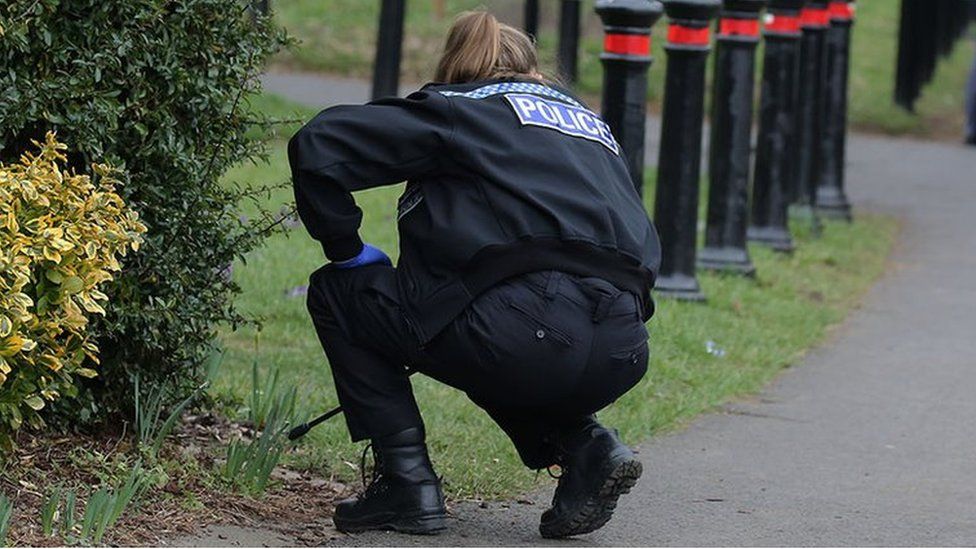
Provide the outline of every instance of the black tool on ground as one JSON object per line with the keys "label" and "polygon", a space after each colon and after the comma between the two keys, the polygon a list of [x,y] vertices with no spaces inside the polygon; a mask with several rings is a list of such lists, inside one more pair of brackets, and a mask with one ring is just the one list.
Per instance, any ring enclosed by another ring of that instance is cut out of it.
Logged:
{"label": "black tool on ground", "polygon": [[710,23],[721,7],[721,0],[665,0],[664,7],[669,18],[668,39],[665,49],[668,59],[666,71],[654,219],[659,232],[662,248],[662,262],[655,290],[657,294],[682,300],[703,301],[704,297],[695,275],[700,171],[703,127],[706,65],[711,46]]}
{"label": "black tool on ground", "polygon": [[765,46],[752,200],[751,222],[747,235],[749,241],[761,244],[780,252],[792,252],[794,246],[788,223],[789,194],[793,178],[797,86],[800,31],[800,12],[806,0],[771,0],[764,32]]}
{"label": "black tool on ground", "polygon": [[[296,440],[304,436],[313,428],[338,415],[343,412],[342,406],[338,406],[319,416],[309,421],[299,425],[290,430],[288,434],[288,439],[292,441]],[[411,376],[418,370],[407,370],[407,375]]]}
{"label": "black tool on ground", "polygon": [[604,50],[600,57],[604,69],[603,78],[602,114],[619,144],[627,161],[632,181],[639,194],[643,194],[647,80],[648,70],[653,61],[651,54],[651,28],[663,13],[663,6],[658,1],[638,0],[597,0],[595,10],[603,22],[605,34]]}
{"label": "black tool on ground", "polygon": [[288,435],[288,439],[293,441],[304,436],[306,434],[313,428],[339,414],[342,412],[342,407],[339,406],[310,421],[297,426],[289,431]]}
{"label": "black tool on ground", "polygon": [[747,234],[749,214],[749,188],[756,50],[760,40],[760,15],[766,4],[766,0],[724,0],[718,27],[714,67],[709,158],[709,187],[704,248],[698,253],[698,268],[752,277],[756,272],[747,250]]}

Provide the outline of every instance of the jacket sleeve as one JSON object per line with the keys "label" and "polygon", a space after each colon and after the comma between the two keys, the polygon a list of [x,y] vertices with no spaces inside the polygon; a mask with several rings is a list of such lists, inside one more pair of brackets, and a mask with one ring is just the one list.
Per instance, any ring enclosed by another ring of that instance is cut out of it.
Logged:
{"label": "jacket sleeve", "polygon": [[355,191],[397,183],[437,171],[444,163],[445,149],[454,128],[448,99],[438,93],[419,91],[404,99],[389,98],[358,106],[337,106],[323,111],[294,135],[289,142],[288,151],[298,212],[311,236],[321,242],[326,256],[334,262],[355,257],[363,247],[358,232],[363,215],[350,194]]}

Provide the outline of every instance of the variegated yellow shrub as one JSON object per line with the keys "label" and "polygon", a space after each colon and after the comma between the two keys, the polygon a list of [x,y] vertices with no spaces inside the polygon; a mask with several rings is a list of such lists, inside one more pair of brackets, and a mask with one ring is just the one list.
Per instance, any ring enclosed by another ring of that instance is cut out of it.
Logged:
{"label": "variegated yellow shrub", "polygon": [[9,445],[10,434],[25,422],[38,428],[43,424],[38,412],[50,401],[75,394],[76,376],[95,377],[98,350],[87,329],[90,316],[104,313],[103,304],[109,299],[99,288],[120,269],[120,257],[139,246],[145,228],[134,211],[126,206],[114,189],[117,182],[112,169],[103,165],[92,165],[93,176],[65,173],[65,147],[50,133],[37,154],[25,154],[18,165],[0,165],[0,444]]}

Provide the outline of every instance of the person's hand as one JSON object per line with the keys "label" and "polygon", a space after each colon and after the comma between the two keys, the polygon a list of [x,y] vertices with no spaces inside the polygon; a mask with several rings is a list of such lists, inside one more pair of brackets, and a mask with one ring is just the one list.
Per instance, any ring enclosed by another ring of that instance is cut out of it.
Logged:
{"label": "person's hand", "polygon": [[381,265],[392,266],[392,260],[383,251],[376,247],[365,243],[360,253],[355,257],[348,260],[333,263],[337,268],[344,269],[349,269],[361,267],[369,265]]}

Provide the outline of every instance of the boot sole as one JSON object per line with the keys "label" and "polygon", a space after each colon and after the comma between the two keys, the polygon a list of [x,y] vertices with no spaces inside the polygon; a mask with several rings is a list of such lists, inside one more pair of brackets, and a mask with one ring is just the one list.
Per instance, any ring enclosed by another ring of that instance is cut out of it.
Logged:
{"label": "boot sole", "polygon": [[620,496],[629,493],[636,484],[642,473],[643,466],[637,459],[631,458],[614,465],[606,476],[602,485],[596,495],[587,500],[576,514],[564,519],[540,524],[540,533],[545,538],[562,538],[590,533],[602,527],[611,519]]}
{"label": "boot sole", "polygon": [[351,534],[372,531],[393,531],[413,535],[435,535],[447,529],[446,515],[433,515],[431,516],[409,517],[375,517],[351,523],[333,519],[336,529],[341,532]]}

